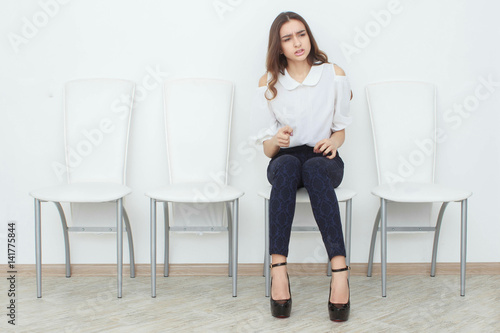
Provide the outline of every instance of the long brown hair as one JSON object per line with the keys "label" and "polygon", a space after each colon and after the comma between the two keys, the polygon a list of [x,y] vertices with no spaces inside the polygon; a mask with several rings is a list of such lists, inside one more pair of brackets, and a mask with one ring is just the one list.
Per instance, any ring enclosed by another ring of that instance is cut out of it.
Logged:
{"label": "long brown hair", "polygon": [[271,74],[271,79],[268,83],[268,90],[271,94],[271,98],[266,92],[266,99],[271,100],[277,96],[277,90],[274,85],[277,83],[279,74],[285,74],[285,69],[288,64],[287,58],[281,52],[281,45],[280,30],[283,24],[292,20],[297,20],[303,23],[310,40],[311,48],[310,52],[307,58],[309,65],[319,65],[323,63],[328,63],[328,58],[326,54],[318,48],[317,44],[307,23],[299,14],[292,12],[281,12],[275,19],[270,29],[269,38],[267,57],[266,62],[267,72]]}

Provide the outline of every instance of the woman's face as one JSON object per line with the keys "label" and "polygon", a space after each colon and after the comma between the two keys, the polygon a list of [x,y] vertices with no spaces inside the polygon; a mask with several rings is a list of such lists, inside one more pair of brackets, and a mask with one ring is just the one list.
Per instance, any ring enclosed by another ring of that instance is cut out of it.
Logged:
{"label": "woman's face", "polygon": [[281,50],[285,56],[289,61],[302,61],[306,60],[310,52],[311,48],[310,40],[305,27],[303,23],[297,20],[293,19],[283,24],[280,30]]}

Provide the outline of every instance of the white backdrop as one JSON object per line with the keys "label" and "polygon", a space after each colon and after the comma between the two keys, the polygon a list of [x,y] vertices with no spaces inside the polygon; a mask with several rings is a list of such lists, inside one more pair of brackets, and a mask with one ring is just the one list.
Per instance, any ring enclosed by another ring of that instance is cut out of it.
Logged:
{"label": "white backdrop", "polygon": [[[351,106],[356,121],[347,129],[347,141],[340,151],[346,166],[344,185],[358,191],[353,203],[352,262],[367,262],[371,229],[378,203],[369,190],[377,183],[372,139],[364,87],[367,83],[388,80],[416,80],[433,82],[437,86],[438,124],[446,137],[438,146],[436,181],[469,189],[475,193],[469,202],[468,262],[500,262],[500,215],[496,209],[500,203],[499,116],[500,96],[500,28],[497,17],[500,7],[494,0],[390,1],[386,0],[330,1],[273,0],[111,1],[30,0],[19,2],[2,0],[0,15],[0,153],[0,229],[1,243],[5,244],[8,221],[17,221],[18,263],[34,264],[34,243],[33,202],[27,192],[37,188],[58,184],[65,179],[53,169],[54,163],[64,163],[62,103],[63,84],[72,78],[111,77],[135,80],[138,91],[131,127],[127,181],[133,192],[125,201],[134,233],[137,263],[149,263],[149,203],[143,192],[167,182],[167,171],[160,82],[173,77],[213,77],[231,80],[236,84],[232,136],[231,160],[240,166],[231,176],[230,182],[247,193],[240,201],[240,263],[262,263],[264,242],[263,201],[255,193],[267,183],[265,174],[268,158],[247,143],[252,112],[250,105],[259,77],[263,74],[269,26],[277,13],[287,10],[297,11],[308,21],[320,47],[329,55],[330,60],[344,68],[351,81],[354,97]],[[171,246],[173,263],[202,263],[225,262],[227,257],[226,234],[173,234]],[[114,234],[71,234],[72,263],[112,263],[116,261]],[[416,234],[393,234],[389,235],[388,262],[431,262],[432,233]],[[54,205],[44,204],[42,208],[43,263],[64,263],[64,252],[61,227]],[[440,262],[459,262],[459,204],[451,204],[445,216],[438,256]],[[318,234],[294,234],[289,262],[323,262],[327,259]],[[311,223],[310,208],[298,209],[297,223]],[[159,236],[164,231],[159,223]],[[159,237],[159,250],[164,241]]]}

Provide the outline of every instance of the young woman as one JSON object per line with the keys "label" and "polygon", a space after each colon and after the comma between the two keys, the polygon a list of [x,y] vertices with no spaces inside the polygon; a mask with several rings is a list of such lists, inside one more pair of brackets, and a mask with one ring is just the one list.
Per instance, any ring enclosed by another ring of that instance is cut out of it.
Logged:
{"label": "young woman", "polygon": [[272,186],[269,211],[270,217],[270,254],[272,258],[271,311],[274,317],[289,317],[292,303],[286,264],[292,222],[295,209],[297,188],[305,187],[309,194],[314,216],[320,230],[332,267],[332,276],[328,306],[330,319],[334,321],[344,321],[348,319],[350,307],[350,297],[344,244],[337,198],[334,190],[342,181],[344,164],[337,151],[345,140],[345,127],[350,124],[349,102],[352,97],[349,83],[342,68],[328,62],[327,55],[319,49],[307,23],[300,15],[292,12],[284,12],[277,16],[270,29],[267,59],[267,73],[260,79],[255,108],[255,116],[260,123],[256,141],[263,144],[264,153],[271,158],[267,172],[267,177]]}

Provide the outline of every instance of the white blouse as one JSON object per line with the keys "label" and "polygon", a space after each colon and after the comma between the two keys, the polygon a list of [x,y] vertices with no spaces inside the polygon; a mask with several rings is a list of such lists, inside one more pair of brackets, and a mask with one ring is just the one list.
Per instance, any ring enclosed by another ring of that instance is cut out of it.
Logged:
{"label": "white blouse", "polygon": [[251,138],[257,145],[273,137],[281,127],[288,125],[293,129],[293,134],[290,138],[290,147],[305,145],[314,147],[319,140],[329,138],[332,133],[346,128],[352,121],[349,107],[351,95],[351,90],[349,82],[346,76],[339,76],[335,74],[333,63],[313,66],[304,81],[300,83],[293,79],[285,69],[285,75],[279,74],[278,81],[275,86],[277,90],[277,97],[269,102],[265,97],[267,86],[258,87],[253,104],[253,111],[252,118],[256,135]]}

